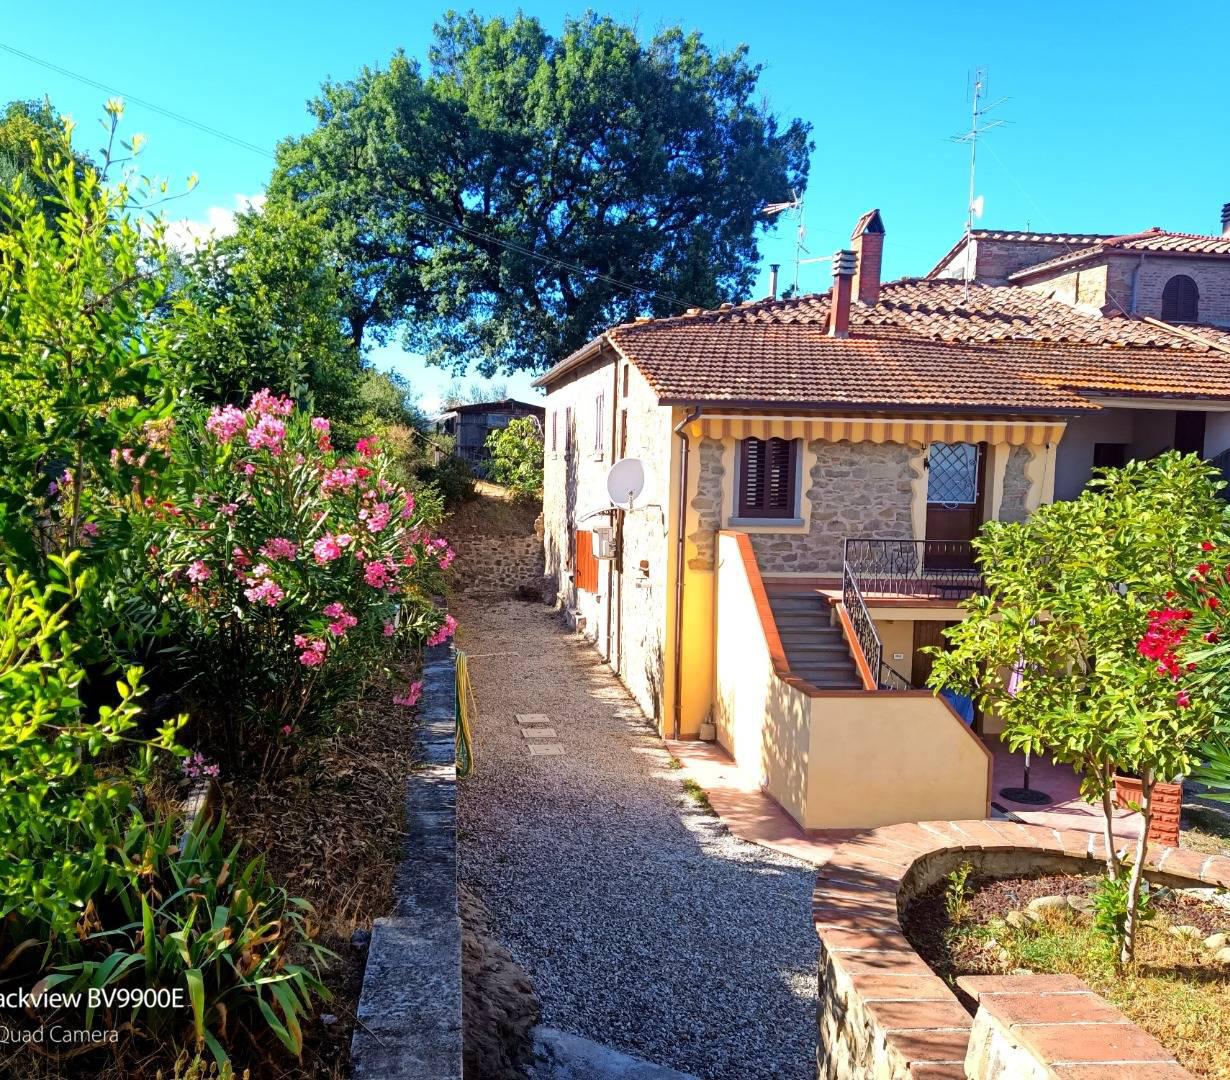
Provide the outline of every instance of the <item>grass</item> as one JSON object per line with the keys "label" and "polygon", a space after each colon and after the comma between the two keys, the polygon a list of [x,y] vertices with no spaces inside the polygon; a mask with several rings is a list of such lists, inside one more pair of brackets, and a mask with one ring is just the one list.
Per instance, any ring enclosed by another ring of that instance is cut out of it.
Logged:
{"label": "grass", "polygon": [[1189,802],[1184,805],[1180,845],[1183,847],[1205,854],[1230,854],[1230,804],[1223,810]]}
{"label": "grass", "polygon": [[1201,942],[1169,935],[1164,916],[1143,927],[1138,941],[1136,970],[1117,973],[1107,943],[1093,929],[1090,921],[1064,911],[1045,911],[1041,921],[1015,931],[1002,922],[972,926],[958,925],[948,929],[949,945],[954,954],[983,956],[987,970],[1014,971],[1022,968],[1037,973],[1072,974],[1081,978],[1093,989],[1125,1013],[1134,1022],[1163,1042],[1194,1075],[1212,1080],[1230,1080],[1230,971],[1213,961]]}
{"label": "grass", "polygon": [[696,805],[710,814],[715,813],[705,790],[693,778],[685,778],[682,783],[685,792]]}

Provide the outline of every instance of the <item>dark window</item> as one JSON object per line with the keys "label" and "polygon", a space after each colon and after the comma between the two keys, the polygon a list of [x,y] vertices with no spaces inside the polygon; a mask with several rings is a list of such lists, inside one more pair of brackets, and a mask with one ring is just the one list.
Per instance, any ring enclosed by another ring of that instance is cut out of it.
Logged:
{"label": "dark window", "polygon": [[1164,287],[1162,301],[1162,319],[1177,322],[1198,322],[1199,291],[1195,281],[1189,276],[1180,274],[1170,278]]}
{"label": "dark window", "polygon": [[738,516],[748,518],[787,519],[796,517],[796,484],[798,453],[798,440],[747,438],[740,443],[739,467]]}
{"label": "dark window", "polygon": [[573,432],[572,411],[571,407],[565,408],[564,437],[564,445],[565,453],[570,455],[572,448],[572,436]]}
{"label": "dark window", "polygon": [[1192,453],[1203,456],[1206,426],[1206,414],[1202,411],[1190,411],[1182,410],[1175,413],[1175,425],[1174,448],[1184,454]]}
{"label": "dark window", "polygon": [[558,448],[558,412],[553,410],[551,414],[551,448],[552,452],[556,452]]}
{"label": "dark window", "polygon": [[625,363],[622,373],[622,396],[627,396],[629,389],[629,364]]}
{"label": "dark window", "polygon": [[604,439],[604,425],[605,397],[604,393],[599,393],[595,399],[594,436],[594,442],[593,449],[596,454],[604,453],[605,448]]}
{"label": "dark window", "polygon": [[1098,468],[1121,468],[1126,464],[1127,444],[1121,443],[1095,443],[1093,449],[1093,467]]}

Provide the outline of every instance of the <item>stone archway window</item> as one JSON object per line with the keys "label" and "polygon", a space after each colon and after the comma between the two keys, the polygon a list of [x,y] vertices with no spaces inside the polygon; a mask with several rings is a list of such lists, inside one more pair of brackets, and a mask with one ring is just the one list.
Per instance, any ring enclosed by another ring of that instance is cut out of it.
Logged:
{"label": "stone archway window", "polygon": [[1189,275],[1180,274],[1170,277],[1163,289],[1161,319],[1176,322],[1198,322],[1199,292],[1196,282]]}

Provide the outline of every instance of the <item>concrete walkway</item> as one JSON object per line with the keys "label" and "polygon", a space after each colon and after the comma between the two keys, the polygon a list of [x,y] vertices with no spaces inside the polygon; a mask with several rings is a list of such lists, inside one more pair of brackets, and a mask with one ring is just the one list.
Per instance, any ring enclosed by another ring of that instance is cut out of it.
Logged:
{"label": "concrete walkway", "polygon": [[[456,610],[480,713],[475,730],[476,768],[459,792],[460,874],[492,913],[494,932],[528,971],[543,1002],[543,1024],[707,1080],[809,1079],[815,1076],[817,945],[809,910],[815,871],[803,862],[740,840],[689,796],[671,756],[630,697],[591,648],[566,631],[549,609],[533,603],[461,600]],[[526,738],[525,728],[550,727],[554,736]],[[529,745],[559,745],[560,753],[531,754]]]}

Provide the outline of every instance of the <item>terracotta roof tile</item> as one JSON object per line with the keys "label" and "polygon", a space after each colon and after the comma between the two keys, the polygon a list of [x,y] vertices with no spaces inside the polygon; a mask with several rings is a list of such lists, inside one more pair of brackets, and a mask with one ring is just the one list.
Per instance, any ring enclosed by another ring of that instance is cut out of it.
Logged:
{"label": "terracotta roof tile", "polygon": [[1097,408],[1085,393],[1173,395],[1230,399],[1230,334],[1203,327],[1181,333],[1164,324],[1087,315],[1065,304],[1016,287],[970,286],[951,280],[907,279],[884,286],[877,305],[852,304],[850,338],[840,339],[827,336],[828,294],[764,301],[615,327],[542,377],[544,384],[595,351],[604,339],[638,365],[662,400],[900,407],[962,407],[1034,412]]}
{"label": "terracotta roof tile", "polygon": [[1077,263],[1112,252],[1144,252],[1183,255],[1222,257],[1230,256],[1230,237],[1168,232],[1157,227],[1138,233],[1101,238],[1094,244],[1080,247],[1039,263],[1025,267],[1009,275],[1008,281],[1023,280],[1059,267]]}

